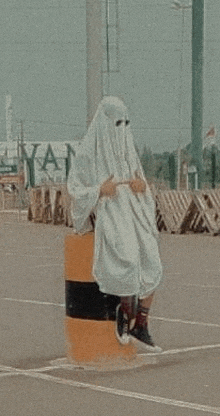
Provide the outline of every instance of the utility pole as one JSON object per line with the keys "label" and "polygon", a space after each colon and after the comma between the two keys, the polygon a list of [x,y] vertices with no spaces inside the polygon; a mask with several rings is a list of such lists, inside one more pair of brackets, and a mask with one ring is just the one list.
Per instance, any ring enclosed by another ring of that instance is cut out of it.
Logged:
{"label": "utility pole", "polygon": [[106,54],[107,78],[107,95],[109,95],[110,91],[110,58],[109,41],[109,0],[106,0],[105,7],[106,5]]}
{"label": "utility pole", "polygon": [[7,144],[10,144],[12,140],[12,99],[10,94],[7,94],[6,97],[6,132]]}
{"label": "utility pole", "polygon": [[193,165],[196,167],[198,175],[198,188],[201,189],[203,181],[203,137],[202,133],[203,121],[203,61],[204,39],[204,0],[192,0],[192,119],[191,130],[192,150],[191,152]]}
{"label": "utility pole", "polygon": [[98,105],[102,98],[102,88],[103,90],[102,80],[103,49],[102,22],[102,0],[86,0],[86,19],[87,41],[87,85],[86,89],[87,95],[87,128],[92,120],[97,109]]}
{"label": "utility pole", "polygon": [[175,0],[171,6],[174,10],[183,12],[182,13],[182,26],[181,37],[180,58],[180,76],[179,97],[179,136],[178,140],[177,157],[177,190],[180,190],[180,184],[181,164],[181,153],[182,131],[182,103],[183,75],[183,54],[184,40],[185,12],[186,10],[191,8],[191,5],[186,5],[177,0]]}
{"label": "utility pole", "polygon": [[18,192],[19,196],[19,220],[20,222],[21,215],[21,211],[23,207],[24,203],[24,169],[23,152],[24,134],[23,125],[23,121],[20,121],[20,125],[21,129],[20,134],[20,144],[18,138],[18,166],[19,184],[19,188]]}
{"label": "utility pole", "polygon": [[21,119],[20,123],[21,127],[20,138],[20,151],[19,156],[20,154],[19,161],[19,169],[20,175],[24,174],[24,164],[23,151],[24,139],[24,135],[23,122]]}
{"label": "utility pole", "polygon": [[215,147],[213,144],[212,148],[211,157],[211,185],[212,189],[215,189],[216,179],[216,154]]}

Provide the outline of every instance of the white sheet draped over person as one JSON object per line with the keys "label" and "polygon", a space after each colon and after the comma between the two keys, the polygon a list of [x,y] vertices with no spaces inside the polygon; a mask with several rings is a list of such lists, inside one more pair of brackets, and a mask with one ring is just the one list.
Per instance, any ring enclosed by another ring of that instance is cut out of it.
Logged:
{"label": "white sheet draped over person", "polygon": [[101,292],[120,296],[124,304],[124,310],[131,315],[130,300],[136,298],[149,310],[149,302],[162,277],[162,270],[157,241],[158,233],[155,220],[155,208],[150,189],[144,176],[141,164],[135,149],[129,121],[127,109],[119,98],[110,96],[103,98],[75,157],[73,161],[68,180],[68,189],[72,202],[72,214],[75,232],[83,233],[89,230],[89,215],[95,211],[95,239],[93,265],[93,274]]}

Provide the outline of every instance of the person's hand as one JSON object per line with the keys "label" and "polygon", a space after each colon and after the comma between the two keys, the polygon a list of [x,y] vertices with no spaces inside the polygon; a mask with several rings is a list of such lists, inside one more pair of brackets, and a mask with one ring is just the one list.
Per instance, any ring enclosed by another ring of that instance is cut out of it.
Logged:
{"label": "person's hand", "polygon": [[130,179],[129,185],[133,193],[144,193],[146,190],[146,185],[145,181],[141,178],[140,177],[136,171],[135,174],[135,178],[131,180]]}
{"label": "person's hand", "polygon": [[101,185],[100,192],[100,197],[105,196],[110,197],[114,197],[116,194],[117,183],[113,180],[114,175],[112,175]]}

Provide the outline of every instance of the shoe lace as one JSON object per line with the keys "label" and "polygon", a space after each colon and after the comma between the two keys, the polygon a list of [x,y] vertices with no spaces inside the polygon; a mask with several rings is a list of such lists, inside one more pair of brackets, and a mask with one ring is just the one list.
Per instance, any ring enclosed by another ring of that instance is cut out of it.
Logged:
{"label": "shoe lace", "polygon": [[128,317],[124,316],[126,315],[124,313],[123,320],[123,334],[126,334],[126,336],[129,332],[129,322]]}

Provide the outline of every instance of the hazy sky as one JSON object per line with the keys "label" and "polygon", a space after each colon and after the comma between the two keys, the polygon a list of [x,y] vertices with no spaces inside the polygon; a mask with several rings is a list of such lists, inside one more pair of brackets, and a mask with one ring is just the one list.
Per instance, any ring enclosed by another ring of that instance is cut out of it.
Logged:
{"label": "hazy sky", "polygon": [[[59,140],[68,141],[82,137],[86,131],[86,87],[86,68],[87,64],[86,45],[86,0],[52,0],[32,2],[28,0],[9,0],[1,6],[0,27],[1,51],[0,74],[0,141],[6,140],[5,99],[6,94],[11,94],[13,111],[13,138],[20,132],[20,120],[24,120],[24,134],[28,141],[42,140],[47,141]],[[172,9],[172,0],[111,0],[112,26],[109,30],[110,54],[112,69],[110,77],[110,93],[122,97],[129,109],[133,133],[138,146],[142,148],[145,144],[155,152],[171,151],[175,149],[179,142],[182,147],[191,140],[191,9],[185,10],[183,26],[183,12]],[[220,31],[219,27],[220,15],[220,0],[207,0],[205,4],[204,105],[204,134],[212,122],[218,128],[220,104],[219,70],[220,56]],[[105,70],[105,38],[103,34],[103,70]],[[105,33],[104,7],[105,1],[101,0],[103,8],[103,33]],[[114,10],[118,11],[117,26],[114,20]]]}

